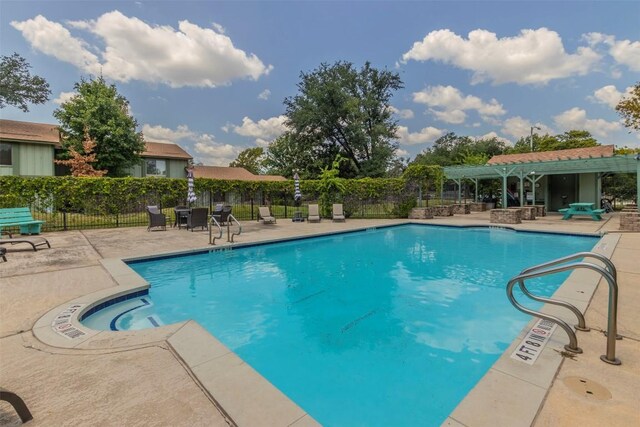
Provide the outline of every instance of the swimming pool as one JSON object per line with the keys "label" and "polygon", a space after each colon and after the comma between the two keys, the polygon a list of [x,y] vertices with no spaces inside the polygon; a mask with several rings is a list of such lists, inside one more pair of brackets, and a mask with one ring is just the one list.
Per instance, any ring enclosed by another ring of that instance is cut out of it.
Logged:
{"label": "swimming pool", "polygon": [[[507,280],[525,267],[568,254],[593,248],[595,238],[531,233],[518,233],[508,230],[479,228],[465,229],[416,225],[404,225],[360,232],[132,263],[131,267],[152,284],[148,296],[121,304],[130,304],[126,310],[114,306],[82,321],[90,328],[99,316],[118,312],[117,329],[131,329],[191,319],[196,320],[310,414],[323,425],[439,425],[496,360],[529,319],[509,305],[504,291]],[[531,289],[549,296],[565,277],[557,276],[531,282]]]}

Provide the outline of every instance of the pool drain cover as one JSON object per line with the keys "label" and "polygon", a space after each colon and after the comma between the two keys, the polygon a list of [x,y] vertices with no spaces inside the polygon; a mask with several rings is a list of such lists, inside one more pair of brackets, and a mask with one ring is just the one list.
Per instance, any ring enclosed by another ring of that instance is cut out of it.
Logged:
{"label": "pool drain cover", "polygon": [[612,396],[610,392],[603,386],[593,381],[580,377],[571,376],[573,377],[568,377],[563,380],[564,384],[571,390],[583,396],[594,398],[598,400],[609,400]]}

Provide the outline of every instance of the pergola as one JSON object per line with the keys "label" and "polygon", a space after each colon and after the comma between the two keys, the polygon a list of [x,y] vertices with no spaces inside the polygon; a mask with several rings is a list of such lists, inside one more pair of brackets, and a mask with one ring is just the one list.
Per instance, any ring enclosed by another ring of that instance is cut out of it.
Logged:
{"label": "pergola", "polygon": [[538,161],[498,164],[490,164],[479,166],[460,166],[444,167],[445,177],[454,181],[458,186],[459,199],[462,180],[467,179],[475,182],[475,197],[477,201],[478,180],[502,178],[502,200],[503,206],[507,206],[507,177],[516,177],[520,179],[520,201],[523,205],[523,183],[525,179],[532,183],[533,196],[535,201],[535,183],[545,175],[590,173],[598,173],[600,178],[602,173],[637,173],[637,199],[640,203],[640,154],[635,155],[620,155],[608,157],[587,158],[545,161]]}

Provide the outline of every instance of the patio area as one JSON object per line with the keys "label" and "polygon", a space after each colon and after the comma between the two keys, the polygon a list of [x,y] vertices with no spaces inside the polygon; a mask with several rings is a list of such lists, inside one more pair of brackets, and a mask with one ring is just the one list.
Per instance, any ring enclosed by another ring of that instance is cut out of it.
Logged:
{"label": "patio area", "polygon": [[[151,330],[128,332],[102,332],[76,348],[44,342],[36,336],[37,322],[57,307],[95,292],[107,292],[120,285],[118,276],[108,269],[109,260],[207,248],[210,234],[169,228],[165,231],[147,232],[146,227],[74,231],[44,234],[53,247],[33,252],[28,245],[8,246],[7,262],[0,265],[0,386],[19,394],[29,406],[34,418],[28,425],[182,425],[186,426],[259,425],[316,425],[315,421],[298,408],[277,396],[254,378],[236,390],[218,377],[208,379],[194,360],[210,338],[196,331],[197,339],[177,342],[182,330],[199,328],[193,321]],[[566,233],[611,233],[607,249],[617,269],[620,292],[618,311],[618,333],[624,337],[617,345],[616,354],[623,364],[615,367],[601,362],[599,356],[604,353],[606,340],[601,331],[607,328],[607,284],[602,280],[588,306],[585,317],[593,331],[577,335],[584,353],[571,358],[552,353],[561,365],[552,374],[551,388],[544,390],[532,381],[531,385],[544,399],[543,406],[529,404],[522,410],[528,413],[519,424],[518,404],[501,418],[496,418],[494,406],[501,402],[476,400],[447,420],[446,425],[473,426],[494,426],[498,419],[510,425],[554,426],[559,425],[637,425],[640,421],[638,407],[640,391],[640,267],[640,233],[618,233],[619,217],[607,213],[600,222],[578,217],[563,222],[561,215],[551,215],[508,227],[523,230]],[[348,220],[339,224],[326,220],[313,224],[280,218],[275,225],[244,221],[242,234],[234,239],[239,243],[260,242],[410,222],[449,225],[489,225],[489,211],[427,220]],[[603,388],[611,394],[579,392],[566,380],[577,376]],[[7,403],[0,401],[0,425],[21,425],[19,418]],[[559,329],[549,347],[562,348],[566,335]],[[473,392],[488,396],[483,390],[494,387],[487,376]],[[248,408],[242,394],[250,395],[253,408]],[[219,246],[226,245],[226,234]]]}

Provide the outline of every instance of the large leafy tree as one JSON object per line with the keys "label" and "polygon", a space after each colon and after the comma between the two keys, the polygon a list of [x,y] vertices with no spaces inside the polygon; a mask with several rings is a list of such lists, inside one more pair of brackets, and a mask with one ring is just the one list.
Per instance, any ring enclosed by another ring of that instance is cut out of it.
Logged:
{"label": "large leafy tree", "polygon": [[403,87],[403,83],[397,73],[373,68],[368,62],[358,71],[350,62],[339,62],[332,65],[324,63],[310,73],[301,73],[301,80],[298,84],[298,94],[285,100],[287,124],[291,130],[291,138],[297,139],[301,138],[314,143],[314,155],[323,157],[319,158],[323,167],[332,165],[335,154],[339,154],[349,160],[340,164],[340,175],[344,177],[384,176],[394,156],[397,145],[396,139],[397,122],[393,120],[389,102],[394,91]]}
{"label": "large leafy tree", "polygon": [[[82,145],[85,138],[85,131],[90,139],[96,142],[94,151],[96,155],[95,169],[108,170],[108,175],[113,177],[126,175],[128,169],[140,161],[140,155],[145,149],[142,133],[136,132],[137,122],[129,113],[129,104],[125,97],[119,94],[115,86],[107,84],[103,77],[87,80],[83,79],[73,87],[77,93],[69,101],[65,102],[54,112],[54,116],[58,119],[63,137],[63,147],[67,149],[73,147],[78,153],[84,149]],[[68,153],[64,153],[62,158],[68,158]]]}
{"label": "large leafy tree", "polygon": [[494,137],[479,139],[474,139],[467,136],[459,136],[452,132],[450,132],[437,139],[432,146],[416,156],[414,163],[419,164],[428,164],[445,166],[467,164],[484,164],[490,158],[505,151],[505,146],[504,142]]}
{"label": "large leafy tree", "polygon": [[254,147],[243,150],[239,153],[236,159],[229,164],[230,167],[241,167],[257,175],[263,173],[264,167],[263,168],[264,153],[264,149],[261,147]]}
{"label": "large leafy tree", "polygon": [[[541,152],[544,151],[552,151],[577,148],[584,148],[598,146],[599,144],[595,138],[587,130],[571,130],[558,135],[551,135],[547,134],[543,135],[533,134],[533,151]],[[530,137],[521,137],[514,145],[514,147],[508,150],[508,154],[521,153],[526,153],[531,151],[531,142]]]}
{"label": "large leafy tree", "polygon": [[38,104],[42,104],[48,101],[51,92],[48,84],[45,79],[39,76],[31,76],[29,70],[31,67],[23,57],[16,53],[10,56],[2,56],[0,63],[0,108],[4,108],[8,105],[13,105],[25,112],[29,111],[27,103]]}
{"label": "large leafy tree", "polygon": [[314,138],[307,138],[301,135],[294,137],[291,132],[287,132],[270,143],[264,159],[263,164],[268,173],[291,177],[297,172],[301,178],[306,179],[317,178],[322,170],[322,159],[326,155],[322,153],[317,153],[318,149],[322,149],[323,145],[318,143]]}
{"label": "large leafy tree", "polygon": [[616,111],[623,117],[625,126],[640,132],[640,82],[637,82],[633,88],[630,94],[621,100],[616,107]]}

